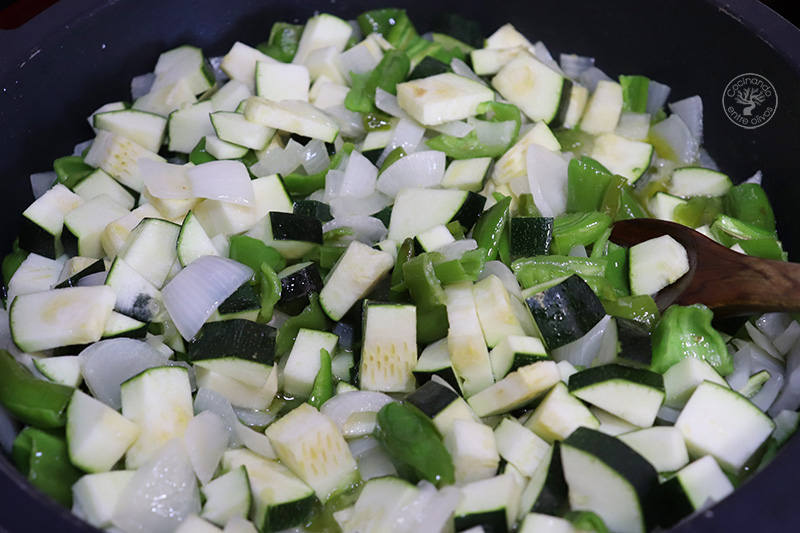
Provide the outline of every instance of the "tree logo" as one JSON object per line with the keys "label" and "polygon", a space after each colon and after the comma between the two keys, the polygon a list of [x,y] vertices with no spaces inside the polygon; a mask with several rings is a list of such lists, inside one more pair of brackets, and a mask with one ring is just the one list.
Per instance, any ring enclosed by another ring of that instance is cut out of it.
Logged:
{"label": "tree logo", "polygon": [[773,116],[778,104],[777,92],[771,82],[759,74],[747,73],[738,76],[731,80],[725,89],[722,100],[723,108],[729,119],[738,126],[748,129],[754,129],[767,123]]}

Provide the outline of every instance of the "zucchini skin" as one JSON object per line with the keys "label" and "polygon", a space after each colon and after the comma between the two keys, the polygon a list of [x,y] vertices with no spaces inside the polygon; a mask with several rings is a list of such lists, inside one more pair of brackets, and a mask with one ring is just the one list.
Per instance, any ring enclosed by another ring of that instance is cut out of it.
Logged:
{"label": "zucchini skin", "polygon": [[195,337],[187,345],[187,355],[190,361],[228,357],[236,357],[264,364],[274,364],[276,351],[275,346],[277,330],[270,326],[243,319],[233,319],[217,322],[208,322],[203,326]]}

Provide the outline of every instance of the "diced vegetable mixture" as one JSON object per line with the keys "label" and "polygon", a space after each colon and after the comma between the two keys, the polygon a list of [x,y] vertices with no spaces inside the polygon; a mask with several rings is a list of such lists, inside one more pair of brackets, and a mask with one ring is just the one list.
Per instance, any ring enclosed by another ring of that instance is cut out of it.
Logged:
{"label": "diced vegetable mixture", "polygon": [[6,310],[0,311],[0,417],[16,419],[20,432],[0,442],[31,483],[97,528],[129,532],[427,532],[641,532],[670,527],[725,497],[772,458],[798,427],[800,324],[789,314],[767,314],[720,332],[703,304],[659,310],[652,296],[688,271],[686,251],[668,236],[626,249],[608,240],[615,221],[648,216],[684,224],[741,253],[786,261],[760,177],[723,174],[702,147],[702,103],[697,96],[669,103],[669,86],[643,76],[603,72],[590,57],[563,54],[557,59],[508,23],[486,37],[477,23],[455,15],[440,17],[430,33],[421,34],[401,9],[377,9],[349,21],[321,13],[301,25],[277,21],[263,44],[236,42],[223,57],[209,57],[191,44],[161,53],[152,72],[133,78],[131,100],[106,103],[88,118],[95,136],[31,179],[36,199],[23,213],[18,240],[2,262]]}

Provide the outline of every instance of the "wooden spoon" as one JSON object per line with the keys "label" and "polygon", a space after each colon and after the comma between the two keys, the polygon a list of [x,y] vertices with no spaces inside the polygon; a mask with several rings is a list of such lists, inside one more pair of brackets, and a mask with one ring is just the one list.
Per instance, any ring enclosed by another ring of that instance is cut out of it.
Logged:
{"label": "wooden spoon", "polygon": [[664,235],[670,235],[687,250],[690,266],[690,271],[674,283],[655,294],[656,303],[662,311],[671,304],[686,305],[701,303],[712,309],[717,317],[729,317],[757,313],[780,311],[800,312],[800,264],[764,259],[748,256],[726,248],[691,228],[675,223],[652,219],[635,219],[616,222],[612,230],[610,241],[626,247]]}

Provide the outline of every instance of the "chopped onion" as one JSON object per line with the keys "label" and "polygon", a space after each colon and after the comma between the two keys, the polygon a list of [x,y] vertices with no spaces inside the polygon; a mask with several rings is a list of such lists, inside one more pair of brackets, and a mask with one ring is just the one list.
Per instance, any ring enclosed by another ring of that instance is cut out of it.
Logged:
{"label": "chopped onion", "polygon": [[343,73],[352,74],[350,73],[363,74],[371,71],[377,66],[381,59],[380,55],[377,57],[371,53],[367,46],[353,46],[339,55],[340,66]]}
{"label": "chopped onion", "polygon": [[755,326],[748,321],[745,324],[745,328],[753,342],[761,349],[773,357],[783,359],[783,354],[778,350],[774,346],[768,337]]}
{"label": "chopped onion", "polygon": [[574,246],[569,250],[568,256],[575,257],[587,258],[588,256],[586,249],[587,248],[583,245],[578,244]]}
{"label": "chopped onion", "polygon": [[[463,496],[461,491],[457,488],[452,486],[446,486],[439,490],[429,498],[417,525],[411,530],[415,533],[437,533],[445,528],[455,510],[461,501]],[[426,482],[420,482],[421,485]]]}
{"label": "chopped onion", "polygon": [[209,64],[211,67],[216,81],[218,85],[221,85],[228,81],[229,79],[228,75],[222,70],[221,65],[224,59],[224,56],[215,56],[209,58]]}
{"label": "chopped onion", "polygon": [[680,162],[688,164],[694,162],[698,156],[699,145],[697,140],[691,133],[689,129],[680,117],[676,114],[672,114],[666,119],[652,126],[650,130],[650,138],[663,144]]}
{"label": "chopped onion", "polygon": [[383,222],[376,218],[368,216],[344,216],[335,218],[323,225],[323,232],[327,232],[339,228],[349,228],[353,231],[352,240],[357,240],[360,242],[371,245],[384,239],[389,232]]}
{"label": "chopped onion", "polygon": [[325,192],[322,201],[329,204],[331,200],[339,196],[345,177],[345,171],[333,169],[326,172],[325,185]]}
{"label": "chopped onion", "polygon": [[201,198],[206,198],[249,207],[255,205],[255,194],[247,167],[241,161],[225,160],[204,163],[190,168],[187,172],[194,196]]}
{"label": "chopped onion", "polygon": [[599,81],[613,81],[607,74],[597,67],[591,66],[580,73],[577,81],[588,89],[592,93],[595,89]]}
{"label": "chopped onion", "polygon": [[709,169],[719,171],[719,166],[705,148],[701,147],[699,150],[698,159],[698,163],[700,167]]}
{"label": "chopped onion", "polygon": [[336,218],[348,216],[366,216],[375,214],[392,203],[391,199],[376,190],[370,195],[366,197],[338,196],[330,200],[331,213]]}
{"label": "chopped onion", "polygon": [[436,250],[438,253],[442,254],[442,261],[448,261],[461,258],[465,252],[477,249],[477,242],[473,239],[468,239],[460,239],[442,246]]}
{"label": "chopped onion", "polygon": [[344,104],[338,104],[324,109],[332,118],[334,118],[340,129],[340,133],[334,141],[334,146],[337,153],[341,152],[342,137],[356,138],[363,137],[366,133],[363,126],[363,117],[357,112],[352,111],[346,108]]}
{"label": "chopped onion", "polygon": [[263,433],[254,430],[240,423],[237,423],[236,430],[245,447],[257,454],[263,457],[271,459],[277,459],[277,455],[268,437]]}
{"label": "chopped onion", "polygon": [[378,159],[377,164],[380,166],[389,154],[397,148],[402,147],[407,154],[411,154],[415,152],[425,133],[425,128],[414,121],[409,119],[400,119],[394,129],[392,138],[385,148]]}
{"label": "chopped onion", "polygon": [[79,355],[79,361],[84,381],[94,397],[115,409],[121,409],[121,396],[120,385],[132,377],[149,368],[168,365],[168,358],[145,342],[127,338],[100,340],[87,347]]}
{"label": "chopped onion", "polygon": [[534,45],[534,54],[537,59],[553,70],[559,73],[564,74],[559,64],[554,59],[545,44],[541,41],[537,41]]}
{"label": "chopped onion", "polygon": [[259,159],[259,161],[251,166],[250,171],[255,175],[261,177],[275,174],[286,175],[291,173],[298,169],[302,164],[304,160],[305,147],[291,138],[284,148],[276,147],[269,148]]}
{"label": "chopped onion", "polygon": [[385,451],[378,444],[377,440],[371,437],[364,437],[355,439],[349,440],[347,444],[351,446],[351,452],[357,463],[359,472],[364,481],[375,478],[387,476],[397,476],[397,471],[391,459]]}
{"label": "chopped onion", "polygon": [[773,404],[768,410],[768,414],[774,417],[783,410],[796,411],[800,408],[800,343],[796,343],[788,353],[786,359],[786,366],[784,378],[785,384],[782,390]]}
{"label": "chopped onion", "polygon": [[533,144],[528,148],[526,157],[529,183],[535,204],[544,217],[555,217],[565,212],[567,197],[567,170],[568,164],[560,156],[537,144]]}
{"label": "chopped onion", "polygon": [[416,121],[403,109],[399,105],[396,96],[378,87],[375,94],[375,104],[377,108],[393,117],[404,119],[416,123]]}
{"label": "chopped onion", "polygon": [[393,199],[401,189],[412,188],[430,188],[438,186],[441,182],[446,168],[446,157],[444,153],[436,150],[431,150],[410,154],[396,161],[383,171],[377,181],[377,189]]}
{"label": "chopped onion", "polygon": [[50,189],[55,183],[57,179],[57,174],[53,171],[49,172],[34,173],[30,177],[31,187],[34,198],[37,199]]}
{"label": "chopped onion", "polygon": [[699,143],[702,142],[703,132],[703,107],[702,100],[700,96],[695,95],[669,104],[669,108],[671,112],[679,116],[687,126],[691,134]]}
{"label": "chopped onion", "polygon": [[234,447],[240,446],[242,442],[237,429],[237,424],[240,424],[236,414],[230,403],[224,395],[211,389],[202,387],[197,390],[194,402],[194,413],[198,414],[207,410],[215,413],[221,417],[227,430],[229,446]]}
{"label": "chopped onion", "polygon": [[351,416],[366,412],[377,412],[386,405],[395,401],[387,395],[379,392],[363,391],[352,391],[336,395],[322,405],[320,412],[325,415],[333,421],[339,431],[343,431],[347,424]]}
{"label": "chopped onion", "polygon": [[773,340],[773,344],[777,350],[778,349],[781,354],[787,354],[792,347],[800,340],[800,324],[793,320],[788,327],[779,335]]}
{"label": "chopped onion", "polygon": [[313,139],[306,144],[302,165],[307,174],[314,174],[327,169],[330,164],[330,157],[324,142],[318,139]]}
{"label": "chopped onion", "polygon": [[359,198],[367,197],[375,192],[378,175],[378,169],[363,155],[359,151],[352,152],[345,169],[340,189],[335,196],[347,196]]}
{"label": "chopped onion", "polygon": [[81,156],[94,142],[94,138],[84,141],[79,143],[74,146],[73,151],[73,155],[77,156]]}
{"label": "chopped onion", "polygon": [[194,197],[186,166],[172,164],[156,161],[146,158],[139,158],[138,167],[145,185],[152,196],[165,199],[185,199]]}
{"label": "chopped onion", "polygon": [[513,121],[502,121],[498,122],[482,120],[473,118],[469,122],[475,129],[477,137],[480,143],[490,146],[508,145],[513,138],[514,132],[517,124]]}
{"label": "chopped onion", "polygon": [[784,332],[791,324],[795,322],[789,313],[779,312],[770,312],[759,316],[755,321],[755,326],[772,341]]}
{"label": "chopped onion", "polygon": [[646,112],[652,116],[656,114],[659,110],[663,108],[666,103],[671,91],[670,87],[650,79],[648,86],[648,94],[646,108]]}
{"label": "chopped onion", "polygon": [[215,256],[202,256],[184,268],[162,289],[163,303],[177,329],[186,340],[192,339],[208,318],[221,303],[230,296],[246,281],[252,278],[253,272],[249,267],[232,260]]}
{"label": "chopped onion", "polygon": [[132,78],[131,83],[131,96],[133,100],[135,100],[149,93],[152,86],[155,80],[155,73],[152,72],[144,74]]}
{"label": "chopped onion", "polygon": [[113,524],[125,531],[145,531],[155,533],[173,531],[187,516],[200,513],[201,507],[196,475],[182,438],[174,438],[166,443],[153,457],[138,469],[122,492],[113,513]]}
{"label": "chopped onion", "polygon": [[488,86],[487,82],[479,76],[462,60],[458,58],[453,58],[451,61],[450,66],[454,73],[461,76],[465,77],[471,80],[479,83],[485,86]]}
{"label": "chopped onion", "polygon": [[677,420],[681,412],[679,409],[675,409],[667,406],[663,404],[659,409],[657,415],[657,419],[670,424],[674,424]]}
{"label": "chopped onion", "polygon": [[228,447],[229,437],[222,418],[212,411],[203,411],[188,422],[184,435],[184,440],[189,457],[196,474],[202,484],[208,483],[212,478],[215,472],[224,452]]}
{"label": "chopped onion", "polygon": [[581,73],[594,66],[596,58],[584,56],[579,56],[575,54],[565,54],[561,53],[559,59],[560,67],[567,77],[577,80]]}
{"label": "chopped onion", "polygon": [[452,121],[436,126],[429,127],[430,129],[443,134],[461,138],[465,136],[475,129],[475,126],[464,121]]}
{"label": "chopped onion", "polygon": [[552,351],[553,358],[556,362],[567,361],[576,366],[580,366],[589,367],[596,358],[602,363],[608,363],[615,353],[609,358],[607,353],[601,353],[601,349],[604,345],[604,340],[607,330],[613,330],[613,335],[614,339],[614,348],[616,348],[616,328],[611,328],[610,325],[612,323],[610,315],[606,315],[588,332],[580,338],[574,341],[553,350]]}
{"label": "chopped onion", "polygon": [[[233,407],[233,410],[239,420],[247,426],[266,427],[277,418],[277,412],[270,410],[259,410],[237,407]],[[276,404],[272,403],[271,406]]]}
{"label": "chopped onion", "polygon": [[516,277],[507,265],[499,261],[486,261],[483,271],[478,275],[479,281],[493,275],[497,276],[499,278],[510,295],[516,296],[520,299],[522,299],[522,294],[520,285]]}

